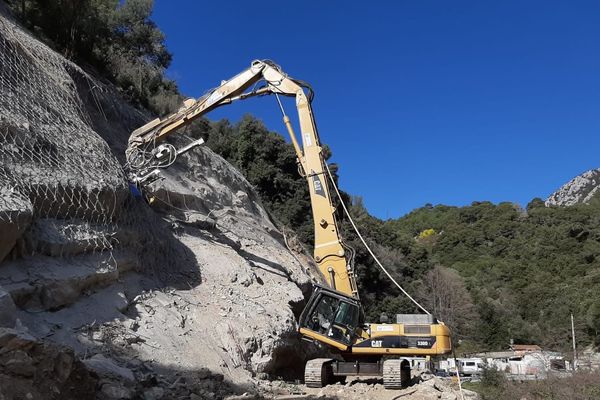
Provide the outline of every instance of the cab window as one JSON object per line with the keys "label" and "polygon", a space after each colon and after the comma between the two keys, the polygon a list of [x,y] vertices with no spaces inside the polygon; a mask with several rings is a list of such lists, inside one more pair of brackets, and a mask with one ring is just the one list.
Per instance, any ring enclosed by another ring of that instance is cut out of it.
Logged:
{"label": "cab window", "polygon": [[347,327],[355,327],[358,323],[358,314],[359,312],[357,307],[348,303],[340,302],[334,323],[343,325]]}
{"label": "cab window", "polygon": [[331,339],[348,345],[351,344],[354,330],[358,324],[359,316],[359,310],[356,305],[345,302],[333,297],[322,296],[318,304],[314,309],[307,323],[309,329]]}
{"label": "cab window", "polygon": [[309,328],[314,331],[323,335],[325,335],[329,330],[334,316],[338,306],[339,300],[331,297],[322,297],[319,303],[313,312],[309,320]]}

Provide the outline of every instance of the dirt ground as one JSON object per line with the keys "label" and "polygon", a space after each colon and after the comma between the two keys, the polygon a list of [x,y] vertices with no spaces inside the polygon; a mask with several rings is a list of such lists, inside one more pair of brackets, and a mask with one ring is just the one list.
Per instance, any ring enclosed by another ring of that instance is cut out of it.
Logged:
{"label": "dirt ground", "polygon": [[413,384],[405,389],[397,390],[388,390],[383,387],[382,379],[377,377],[361,377],[359,378],[349,378],[346,383],[338,383],[329,385],[324,388],[309,388],[299,383],[295,384],[288,382],[277,381],[273,382],[261,382],[257,385],[260,391],[266,398],[285,399],[325,399],[358,400],[370,399],[387,400],[403,399],[412,400],[432,400],[436,399],[457,400],[472,400],[480,398],[476,393],[466,390],[462,390],[462,398],[457,384],[449,380],[443,380],[436,377],[423,381],[417,377],[413,377]]}

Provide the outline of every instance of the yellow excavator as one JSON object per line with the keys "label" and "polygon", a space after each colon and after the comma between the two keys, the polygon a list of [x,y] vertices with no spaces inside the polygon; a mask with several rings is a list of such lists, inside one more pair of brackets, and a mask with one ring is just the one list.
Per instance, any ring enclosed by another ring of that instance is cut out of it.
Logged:
{"label": "yellow excavator", "polygon": [[[271,61],[258,60],[251,63],[250,67],[200,98],[186,100],[178,111],[163,118],[158,118],[132,132],[126,153],[131,181],[139,185],[146,185],[159,177],[160,170],[172,164],[177,156],[203,143],[202,138],[178,150],[162,140],[212,110],[235,101],[263,95],[275,95],[296,154],[300,173],[308,180],[314,223],[314,259],[327,285],[315,284],[312,295],[299,319],[299,333],[307,340],[323,344],[339,355],[334,358],[321,358],[308,361],[305,368],[305,383],[310,387],[321,387],[347,376],[383,376],[384,387],[394,389],[406,385],[410,379],[410,363],[407,357],[444,355],[451,352],[450,332],[447,326],[428,314],[398,314],[395,323],[367,323],[365,319],[359,296],[353,264],[353,251],[341,239],[328,181],[331,176],[325,162],[311,106],[313,91],[307,83],[290,77]],[[285,112],[279,96],[294,97],[299,118],[302,146],[301,148],[289,118]]]}

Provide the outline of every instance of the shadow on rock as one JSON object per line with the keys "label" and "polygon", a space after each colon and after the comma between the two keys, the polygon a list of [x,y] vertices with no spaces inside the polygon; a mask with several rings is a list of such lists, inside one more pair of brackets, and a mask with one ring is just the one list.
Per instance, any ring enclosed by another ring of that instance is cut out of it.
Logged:
{"label": "shadow on rock", "polygon": [[64,347],[42,342],[21,330],[5,328],[0,328],[0,398],[5,400],[20,399],[36,400],[47,399],[81,400],[94,399],[98,380],[75,355],[73,351]]}
{"label": "shadow on rock", "polygon": [[[204,368],[194,370],[177,367],[162,365],[158,363],[131,363],[126,367],[119,367],[110,362],[104,364],[85,362],[91,372],[92,376],[97,379],[97,385],[98,399],[106,400],[121,399],[143,399],[147,400],[170,399],[189,399],[193,400],[208,399],[248,400],[271,399],[334,399],[338,397],[313,396],[305,393],[299,385],[279,381],[273,382],[250,379],[244,382],[234,382],[223,375]],[[134,376],[134,381],[129,377]]]}
{"label": "shadow on rock", "polygon": [[201,273],[200,268],[192,251],[177,239],[169,222],[163,218],[151,208],[142,199],[131,196],[125,206],[127,210],[121,223],[121,227],[118,247],[133,249],[139,258],[137,270],[141,273],[156,279],[156,288],[167,287],[184,290],[193,288],[201,283]]}

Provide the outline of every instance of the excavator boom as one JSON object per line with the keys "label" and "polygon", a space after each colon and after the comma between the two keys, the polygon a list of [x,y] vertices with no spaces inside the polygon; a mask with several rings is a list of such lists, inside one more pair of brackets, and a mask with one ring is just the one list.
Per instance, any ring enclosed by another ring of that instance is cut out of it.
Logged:
{"label": "excavator boom", "polygon": [[283,118],[296,153],[298,161],[309,184],[314,223],[315,241],[314,258],[329,286],[351,297],[358,298],[357,286],[353,271],[347,260],[343,245],[341,241],[326,175],[321,146],[309,99],[304,90],[304,83],[290,78],[276,65],[268,61],[254,61],[248,69],[224,82],[218,87],[197,100],[190,99],[176,112],[163,118],[158,118],[135,130],[130,137],[126,154],[130,165],[134,167],[133,180],[138,182],[141,176],[146,176],[149,172],[146,154],[150,153],[149,159],[152,160],[152,151],[148,152],[146,148],[157,149],[156,145],[181,128],[214,109],[241,99],[269,94],[295,97],[300,125],[302,145],[301,149],[289,118],[285,113]]}

